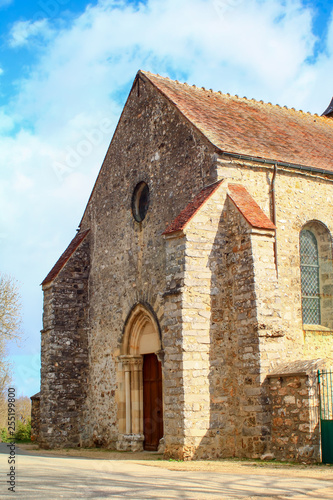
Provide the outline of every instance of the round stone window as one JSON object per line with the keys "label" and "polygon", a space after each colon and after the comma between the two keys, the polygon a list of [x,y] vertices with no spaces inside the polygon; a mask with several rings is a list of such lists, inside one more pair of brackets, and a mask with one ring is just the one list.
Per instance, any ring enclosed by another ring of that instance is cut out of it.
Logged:
{"label": "round stone window", "polygon": [[139,222],[143,221],[147,213],[149,205],[149,190],[148,185],[144,182],[140,182],[135,188],[133,193],[132,200],[132,209],[133,215],[136,221]]}

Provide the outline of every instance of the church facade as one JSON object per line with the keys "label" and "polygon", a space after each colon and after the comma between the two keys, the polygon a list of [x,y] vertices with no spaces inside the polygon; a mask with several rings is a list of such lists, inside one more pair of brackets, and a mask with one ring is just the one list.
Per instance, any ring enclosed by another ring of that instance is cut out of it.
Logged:
{"label": "church facade", "polygon": [[42,447],[81,446],[101,446],[121,450],[164,450],[165,456],[184,459],[224,457],[275,457],[280,459],[319,461],[320,445],[317,369],[331,364],[333,356],[333,276],[332,259],[333,203],[333,108],[321,116],[214,92],[141,71],[138,72],[76,235],[43,282],[44,299],[39,440]]}

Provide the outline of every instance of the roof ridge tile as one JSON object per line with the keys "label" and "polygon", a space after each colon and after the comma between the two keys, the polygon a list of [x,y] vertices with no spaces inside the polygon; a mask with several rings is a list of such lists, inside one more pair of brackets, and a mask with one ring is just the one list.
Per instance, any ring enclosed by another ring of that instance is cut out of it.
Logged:
{"label": "roof ridge tile", "polygon": [[290,108],[286,105],[274,104],[271,102],[266,102],[262,100],[258,100],[254,98],[248,98],[247,96],[243,96],[243,98],[240,98],[238,94],[231,95],[229,92],[225,93],[220,90],[207,89],[203,86],[199,88],[194,84],[191,85],[187,82],[181,82],[177,79],[173,80],[168,76],[163,76],[157,73],[155,74],[149,71],[139,70],[143,73],[146,74],[173,82],[179,85],[185,85],[196,89],[221,95],[231,97],[235,97],[236,99],[244,99],[248,101],[251,101],[265,105],[273,106],[279,108],[284,108],[290,111],[296,111],[294,112],[309,114],[313,116],[322,116],[316,113],[312,113],[309,111],[298,110],[294,107]]}

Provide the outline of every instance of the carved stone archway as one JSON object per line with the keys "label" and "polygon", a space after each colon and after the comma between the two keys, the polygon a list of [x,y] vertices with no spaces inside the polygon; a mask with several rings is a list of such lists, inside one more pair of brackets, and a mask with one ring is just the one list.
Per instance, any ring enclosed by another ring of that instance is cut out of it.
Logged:
{"label": "carved stone archway", "polygon": [[162,357],[160,330],[157,320],[152,312],[147,307],[142,304],[137,304],[130,313],[125,323],[121,352],[117,359],[118,395],[118,415],[119,435],[117,446],[118,450],[125,450],[138,451],[143,449],[144,434],[143,433],[143,383],[142,372],[144,355],[153,353],[157,355],[160,360]]}

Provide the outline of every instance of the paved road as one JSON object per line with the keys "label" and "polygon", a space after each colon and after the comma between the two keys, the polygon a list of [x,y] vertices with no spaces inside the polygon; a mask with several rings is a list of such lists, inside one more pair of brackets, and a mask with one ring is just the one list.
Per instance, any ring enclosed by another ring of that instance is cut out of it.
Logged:
{"label": "paved road", "polygon": [[89,499],[156,499],[213,499],[228,500],[235,499],[315,500],[333,500],[333,481],[326,480],[283,477],[283,470],[280,476],[252,474],[224,474],[213,472],[198,472],[172,471],[126,460],[103,460],[82,458],[41,456],[22,451],[16,457],[16,481],[15,494],[7,490],[6,475],[9,471],[7,445],[0,443],[0,499],[11,498],[28,500]]}

